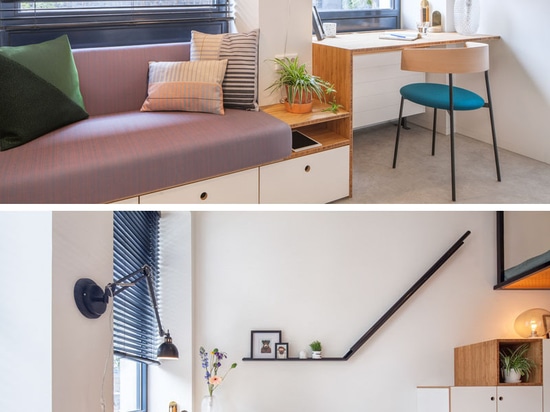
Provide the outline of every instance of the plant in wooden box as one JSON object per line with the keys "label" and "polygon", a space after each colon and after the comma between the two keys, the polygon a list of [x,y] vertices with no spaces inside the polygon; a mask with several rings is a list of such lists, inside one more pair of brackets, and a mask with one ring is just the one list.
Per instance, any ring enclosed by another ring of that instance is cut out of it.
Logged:
{"label": "plant in wooden box", "polygon": [[322,351],[322,346],[320,341],[316,340],[309,344],[312,351],[312,359],[321,359],[322,357],[321,353]]}
{"label": "plant in wooden box", "polygon": [[525,343],[515,348],[507,347],[501,349],[499,353],[501,368],[505,383],[517,383],[521,382],[521,378],[524,376],[528,381],[531,370],[536,366],[534,361],[525,356],[529,349],[529,343]]}
{"label": "plant in wooden box", "polygon": [[332,84],[308,72],[305,64],[300,64],[297,58],[282,57],[271,60],[278,65],[277,73],[278,77],[266,90],[274,91],[284,89],[287,97],[284,102],[287,111],[294,113],[308,113],[312,111],[313,97],[315,97],[322,102],[326,102],[327,95],[332,97],[331,105],[328,110],[336,113],[340,106],[334,101],[334,95],[336,92]]}

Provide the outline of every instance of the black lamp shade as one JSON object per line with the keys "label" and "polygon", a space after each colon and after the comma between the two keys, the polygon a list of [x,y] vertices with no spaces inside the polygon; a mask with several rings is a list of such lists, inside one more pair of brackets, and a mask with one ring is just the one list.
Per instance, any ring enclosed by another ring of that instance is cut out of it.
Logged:
{"label": "black lamp shade", "polygon": [[159,347],[157,353],[157,359],[179,359],[179,353],[177,348],[172,342],[171,336],[168,331],[165,336],[165,340]]}

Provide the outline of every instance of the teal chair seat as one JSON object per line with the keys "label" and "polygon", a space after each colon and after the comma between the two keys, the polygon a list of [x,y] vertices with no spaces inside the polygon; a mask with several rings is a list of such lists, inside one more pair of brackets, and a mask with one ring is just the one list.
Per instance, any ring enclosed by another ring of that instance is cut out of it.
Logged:
{"label": "teal chair seat", "polygon": [[[400,90],[401,95],[406,99],[415,103],[425,106],[439,109],[450,110],[449,88],[446,84],[426,83],[415,83],[404,86]],[[459,87],[453,87],[453,100],[454,110],[476,110],[483,107],[485,104],[484,98],[473,92]]]}

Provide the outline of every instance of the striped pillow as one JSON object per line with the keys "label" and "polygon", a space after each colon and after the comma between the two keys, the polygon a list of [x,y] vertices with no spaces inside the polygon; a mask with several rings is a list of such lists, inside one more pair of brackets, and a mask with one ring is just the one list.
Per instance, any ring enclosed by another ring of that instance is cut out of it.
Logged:
{"label": "striped pillow", "polygon": [[204,112],[224,115],[222,83],[227,65],[227,60],[215,60],[217,61],[183,62],[149,62],[148,95],[140,111],[177,111]]}
{"label": "striped pillow", "polygon": [[225,107],[255,111],[259,110],[258,99],[258,55],[259,29],[244,33],[207,34],[192,30],[191,49],[191,61],[206,60],[216,60],[227,59],[228,61],[225,77],[222,85],[223,89]]}

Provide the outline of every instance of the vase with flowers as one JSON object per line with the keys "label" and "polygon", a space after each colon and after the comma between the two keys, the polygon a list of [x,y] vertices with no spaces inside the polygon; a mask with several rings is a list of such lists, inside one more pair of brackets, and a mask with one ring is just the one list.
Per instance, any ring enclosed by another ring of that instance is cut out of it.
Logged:
{"label": "vase with flowers", "polygon": [[237,367],[237,363],[233,363],[223,376],[220,375],[220,369],[222,365],[222,361],[227,358],[227,354],[215,347],[211,352],[206,351],[201,345],[200,350],[200,355],[203,369],[205,369],[205,375],[204,377],[207,383],[208,393],[203,399],[201,405],[201,412],[222,412],[222,407],[218,400],[214,396],[214,392],[223,381],[231,370]]}

